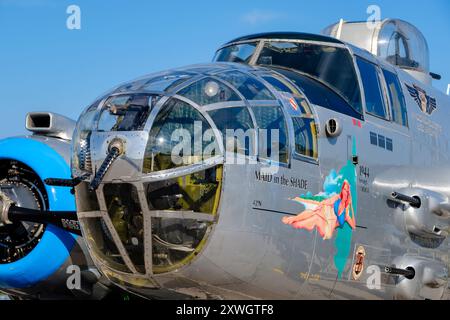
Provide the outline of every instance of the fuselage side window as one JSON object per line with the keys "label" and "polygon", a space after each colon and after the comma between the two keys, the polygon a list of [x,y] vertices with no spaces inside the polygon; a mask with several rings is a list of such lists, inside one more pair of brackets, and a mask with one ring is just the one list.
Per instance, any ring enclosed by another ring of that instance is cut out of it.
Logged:
{"label": "fuselage side window", "polygon": [[294,129],[295,139],[295,153],[316,159],[318,158],[317,150],[317,137],[315,123],[314,118],[302,117],[292,117]]}
{"label": "fuselage side window", "polygon": [[364,88],[364,93],[366,105],[366,112],[370,114],[384,119],[388,119],[388,115],[383,96],[382,85],[379,72],[376,65],[365,60],[357,58],[357,63],[360,71],[362,83]]}
{"label": "fuselage side window", "polygon": [[383,70],[383,74],[386,81],[386,85],[388,92],[390,105],[391,107],[392,121],[393,121],[403,126],[408,126],[407,111],[404,96],[402,92],[401,86],[397,76],[393,73],[387,70]]}
{"label": "fuselage side window", "polygon": [[264,159],[276,162],[284,163],[288,163],[288,141],[287,128],[284,114],[280,106],[257,106],[252,108],[258,127],[258,155],[260,159]]}
{"label": "fuselage side window", "polygon": [[262,77],[273,86],[277,90],[283,93],[287,93],[293,97],[294,101],[290,100],[289,103],[293,109],[289,109],[293,122],[295,142],[295,153],[300,155],[317,159],[318,155],[317,139],[317,135],[315,122],[311,107],[302,93],[294,86],[281,78],[273,76]]}

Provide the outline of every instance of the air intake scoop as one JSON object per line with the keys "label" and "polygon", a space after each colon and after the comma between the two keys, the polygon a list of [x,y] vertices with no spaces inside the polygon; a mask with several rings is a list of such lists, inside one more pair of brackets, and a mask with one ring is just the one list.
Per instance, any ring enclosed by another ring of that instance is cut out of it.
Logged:
{"label": "air intake scoop", "polygon": [[62,139],[67,140],[71,140],[75,128],[76,122],[71,119],[61,115],[55,113],[47,112],[32,112],[27,114],[26,119],[26,129],[36,135],[40,135],[53,137]]}

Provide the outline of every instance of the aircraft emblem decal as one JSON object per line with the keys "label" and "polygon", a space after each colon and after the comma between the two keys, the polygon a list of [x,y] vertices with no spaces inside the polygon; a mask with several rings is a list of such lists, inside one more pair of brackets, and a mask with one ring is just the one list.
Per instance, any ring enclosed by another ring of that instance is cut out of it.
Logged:
{"label": "aircraft emblem decal", "polygon": [[[317,230],[323,240],[327,240],[332,239],[336,232],[335,241],[336,253],[334,257],[334,262],[338,272],[338,277],[340,278],[347,262],[351,247],[351,240],[353,231],[356,227],[357,203],[357,189],[356,166],[350,159],[347,163],[338,173],[333,169],[325,179],[323,186],[323,191],[316,195],[309,193],[293,199],[295,201],[304,205],[305,209],[296,216],[283,217],[282,222],[297,229],[305,229],[309,231]],[[353,155],[356,156],[356,143],[353,137]]]}
{"label": "aircraft emblem decal", "polygon": [[425,93],[427,92],[414,84],[411,86],[405,83],[406,86],[410,95],[411,95],[418,105],[422,112],[431,115],[434,110],[435,110],[437,106],[435,97],[434,99]]}

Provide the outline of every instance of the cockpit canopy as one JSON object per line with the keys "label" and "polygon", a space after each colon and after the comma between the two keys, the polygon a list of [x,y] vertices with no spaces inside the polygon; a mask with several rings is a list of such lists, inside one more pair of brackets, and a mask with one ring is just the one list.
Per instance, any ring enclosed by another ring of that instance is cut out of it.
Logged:
{"label": "cockpit canopy", "polygon": [[362,114],[362,105],[357,74],[356,73],[352,56],[345,44],[333,38],[317,35],[290,32],[292,33],[271,33],[259,34],[238,38],[222,46],[216,53],[213,61],[220,62],[235,62],[253,65],[259,65],[274,68],[281,68],[293,70],[311,79],[332,90],[352,108],[358,114]]}
{"label": "cockpit canopy", "polygon": [[397,19],[384,19],[386,20],[375,22],[344,22],[340,28],[338,23],[332,25],[326,28],[322,33],[328,36],[337,37],[342,40],[364,49],[398,67],[411,71],[416,71],[428,75],[430,71],[429,66],[429,51],[427,43],[422,33],[413,25],[405,21]]}

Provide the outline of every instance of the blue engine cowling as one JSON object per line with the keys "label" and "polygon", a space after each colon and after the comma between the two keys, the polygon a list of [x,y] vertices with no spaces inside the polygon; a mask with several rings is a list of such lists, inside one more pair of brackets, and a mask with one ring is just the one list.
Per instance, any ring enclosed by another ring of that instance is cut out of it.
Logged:
{"label": "blue engine cowling", "polygon": [[[12,296],[23,298],[101,298],[109,292],[108,283],[101,283],[100,276],[94,267],[84,242],[82,238],[51,225],[47,225],[36,240],[26,247],[28,252],[23,253],[24,249],[19,247],[20,258],[5,249],[0,252],[1,257],[0,270],[0,290]],[[67,179],[71,178],[70,167],[70,140],[73,127],[69,119],[55,114],[45,113],[37,113],[27,115],[27,129],[35,134],[27,137],[8,138],[0,141],[0,176],[0,182],[9,187],[25,185],[21,180],[23,175],[22,170],[28,175],[32,175],[35,181],[33,185],[44,198],[46,208],[51,211],[75,211],[75,200],[70,188],[58,187],[45,185],[43,181],[48,178],[60,178]],[[68,280],[75,270],[80,270],[81,287],[67,286]],[[0,248],[8,244],[9,239],[7,235],[0,244]],[[20,196],[19,192],[15,192],[16,197]],[[41,118],[32,118],[37,115]]]}

